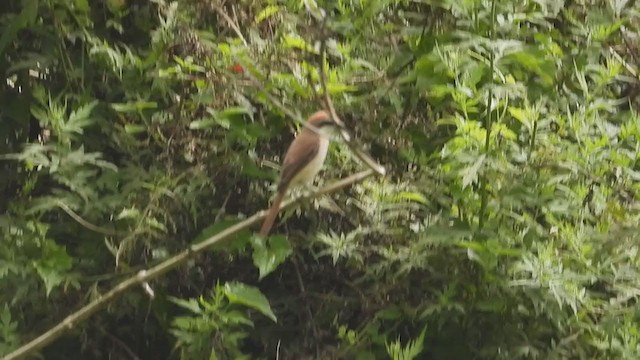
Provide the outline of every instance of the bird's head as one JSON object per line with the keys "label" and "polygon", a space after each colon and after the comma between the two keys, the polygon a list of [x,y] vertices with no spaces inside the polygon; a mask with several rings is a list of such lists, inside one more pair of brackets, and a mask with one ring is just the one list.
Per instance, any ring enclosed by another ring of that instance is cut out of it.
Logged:
{"label": "bird's head", "polygon": [[322,135],[326,136],[330,136],[334,135],[336,131],[339,127],[337,123],[332,120],[328,112],[324,110],[320,110],[311,115],[308,119],[307,124],[311,131],[315,131]]}

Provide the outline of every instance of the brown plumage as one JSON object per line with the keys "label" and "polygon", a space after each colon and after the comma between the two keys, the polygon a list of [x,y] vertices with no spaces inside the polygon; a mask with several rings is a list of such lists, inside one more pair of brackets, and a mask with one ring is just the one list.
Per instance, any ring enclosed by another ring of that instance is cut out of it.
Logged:
{"label": "brown plumage", "polygon": [[326,157],[329,143],[329,138],[330,130],[335,124],[331,119],[328,113],[322,110],[315,113],[310,116],[302,131],[295,138],[290,145],[286,153],[281,169],[281,173],[278,188],[278,192],[268,213],[264,220],[259,235],[264,238],[269,232],[274,222],[280,208],[281,203],[288,188],[297,185],[311,182],[322,166]]}

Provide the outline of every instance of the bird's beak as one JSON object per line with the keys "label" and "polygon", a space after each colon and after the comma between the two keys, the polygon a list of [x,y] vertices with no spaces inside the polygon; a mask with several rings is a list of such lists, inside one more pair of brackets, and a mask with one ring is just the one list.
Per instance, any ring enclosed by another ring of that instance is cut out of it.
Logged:
{"label": "bird's beak", "polygon": [[351,141],[351,135],[347,128],[343,126],[339,126],[340,132],[342,136],[343,139],[348,142]]}

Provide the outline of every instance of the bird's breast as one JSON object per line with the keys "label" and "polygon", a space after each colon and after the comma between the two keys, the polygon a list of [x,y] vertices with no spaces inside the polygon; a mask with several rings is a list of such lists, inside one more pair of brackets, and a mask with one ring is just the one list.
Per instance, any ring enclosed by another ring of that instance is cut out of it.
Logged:
{"label": "bird's breast", "polygon": [[293,178],[291,183],[292,185],[299,184],[309,183],[313,181],[313,179],[321,169],[326,158],[328,151],[329,143],[329,139],[324,137],[320,137],[318,150],[316,156]]}

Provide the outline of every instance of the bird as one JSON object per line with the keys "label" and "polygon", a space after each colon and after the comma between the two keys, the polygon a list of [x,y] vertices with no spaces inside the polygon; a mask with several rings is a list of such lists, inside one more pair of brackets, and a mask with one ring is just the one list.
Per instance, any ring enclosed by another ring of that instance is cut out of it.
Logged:
{"label": "bird", "polygon": [[261,227],[259,234],[263,238],[267,236],[279,211],[280,205],[288,189],[294,186],[310,184],[322,167],[326,158],[329,146],[330,138],[338,126],[326,110],[319,110],[309,117],[302,130],[291,143],[283,160],[276,196]]}

